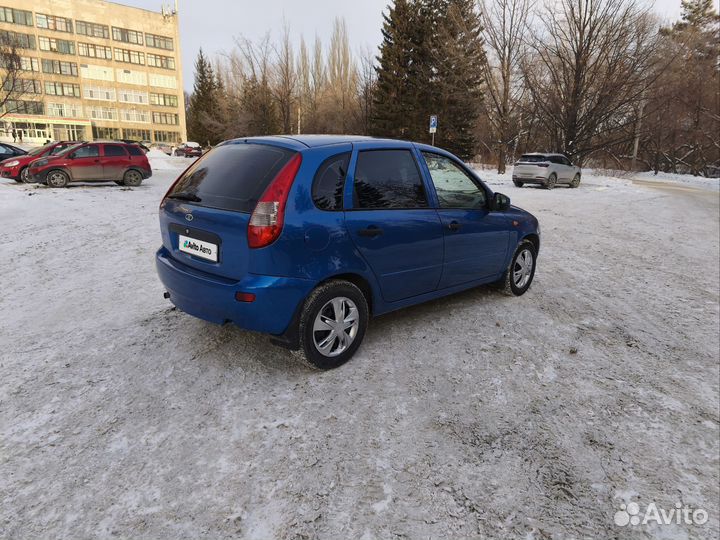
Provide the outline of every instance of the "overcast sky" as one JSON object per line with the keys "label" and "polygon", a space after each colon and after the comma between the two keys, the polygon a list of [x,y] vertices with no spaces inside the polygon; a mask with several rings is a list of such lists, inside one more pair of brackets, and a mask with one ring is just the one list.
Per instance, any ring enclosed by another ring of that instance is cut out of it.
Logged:
{"label": "overcast sky", "polygon": [[[300,35],[304,35],[307,42],[312,42],[316,33],[327,47],[329,41],[333,19],[337,16],[345,17],[352,46],[357,52],[371,46],[374,51],[381,41],[382,12],[388,4],[388,0],[179,0],[182,57],[184,72],[184,86],[186,90],[192,89],[194,61],[201,46],[209,56],[232,49],[234,36],[242,36],[252,39],[262,38],[269,31],[277,36],[282,26],[283,16],[288,23],[295,42],[299,42]],[[681,0],[655,0],[655,9],[662,19],[673,20],[679,17]],[[118,0],[119,3],[160,11],[161,0]],[[173,0],[166,0],[170,5],[174,4]]]}

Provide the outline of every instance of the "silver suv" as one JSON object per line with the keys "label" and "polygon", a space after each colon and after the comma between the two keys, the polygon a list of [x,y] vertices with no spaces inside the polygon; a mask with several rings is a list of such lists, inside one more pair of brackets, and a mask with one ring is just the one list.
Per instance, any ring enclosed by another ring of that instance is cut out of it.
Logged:
{"label": "silver suv", "polygon": [[514,165],[512,176],[513,183],[517,187],[521,187],[525,184],[540,184],[551,190],[557,183],[567,184],[572,188],[578,188],[581,178],[581,168],[572,164],[568,158],[561,154],[530,153],[522,155]]}

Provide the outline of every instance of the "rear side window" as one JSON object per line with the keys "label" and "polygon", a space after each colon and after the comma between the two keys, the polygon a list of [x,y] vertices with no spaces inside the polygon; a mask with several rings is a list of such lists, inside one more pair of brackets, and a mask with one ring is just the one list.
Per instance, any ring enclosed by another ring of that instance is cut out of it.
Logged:
{"label": "rear side window", "polygon": [[548,161],[548,157],[543,155],[522,155],[519,161],[529,163],[547,162]]}
{"label": "rear side window", "polygon": [[123,147],[118,145],[104,145],[104,155],[107,157],[120,156],[124,157],[127,155]]}
{"label": "rear side window", "polygon": [[283,148],[268,145],[239,143],[223,145],[215,148],[196,161],[180,178],[168,195],[169,198],[185,199],[198,205],[249,213],[253,211],[259,198],[284,165],[293,157],[294,152]]}
{"label": "rear side window", "polygon": [[130,154],[131,155],[140,156],[144,155],[144,153],[142,149],[136,146],[128,146],[127,149]]}
{"label": "rear side window", "polygon": [[399,209],[408,208],[424,208],[428,206],[424,186],[416,162],[409,150],[375,150],[359,152],[355,173],[353,197],[354,208],[362,209],[393,208]]}
{"label": "rear side window", "polygon": [[332,211],[343,209],[343,193],[345,180],[350,159],[350,152],[333,156],[322,163],[317,172],[313,181],[312,194],[313,200],[315,204],[319,209]]}

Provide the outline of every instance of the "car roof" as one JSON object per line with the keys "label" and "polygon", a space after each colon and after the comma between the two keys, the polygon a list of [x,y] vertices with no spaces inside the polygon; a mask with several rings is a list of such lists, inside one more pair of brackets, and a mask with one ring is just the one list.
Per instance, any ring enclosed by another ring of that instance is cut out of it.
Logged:
{"label": "car roof", "polygon": [[527,153],[523,153],[522,156],[552,156],[565,157],[565,155],[564,154],[556,153],[548,153],[534,152],[531,152]]}
{"label": "car roof", "polygon": [[354,143],[365,142],[395,144],[412,144],[408,141],[377,138],[360,135],[331,135],[309,134],[307,135],[285,135],[250,137],[246,137],[225,141],[225,143],[254,142],[273,144],[277,144],[299,150],[346,143]]}

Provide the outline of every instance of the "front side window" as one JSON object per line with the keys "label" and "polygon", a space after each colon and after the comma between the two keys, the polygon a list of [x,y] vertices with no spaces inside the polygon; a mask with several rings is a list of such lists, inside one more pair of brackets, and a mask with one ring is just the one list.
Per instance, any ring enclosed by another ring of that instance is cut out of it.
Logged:
{"label": "front side window", "polygon": [[331,157],[321,164],[315,176],[312,188],[312,195],[314,203],[319,209],[332,211],[343,209],[343,193],[347,171],[350,159],[350,153],[345,153]]}
{"label": "front side window", "polygon": [[428,167],[437,195],[440,208],[483,208],[486,203],[486,197],[484,189],[477,184],[465,171],[449,158],[429,152],[421,152]]}
{"label": "front side window", "polygon": [[397,209],[426,208],[428,204],[423,183],[414,158],[409,150],[373,150],[359,152],[355,175],[353,198],[353,206],[357,209],[380,209],[393,208]]}
{"label": "front side window", "polygon": [[99,157],[99,145],[88,145],[78,148],[74,153],[74,157],[76,158]]}

